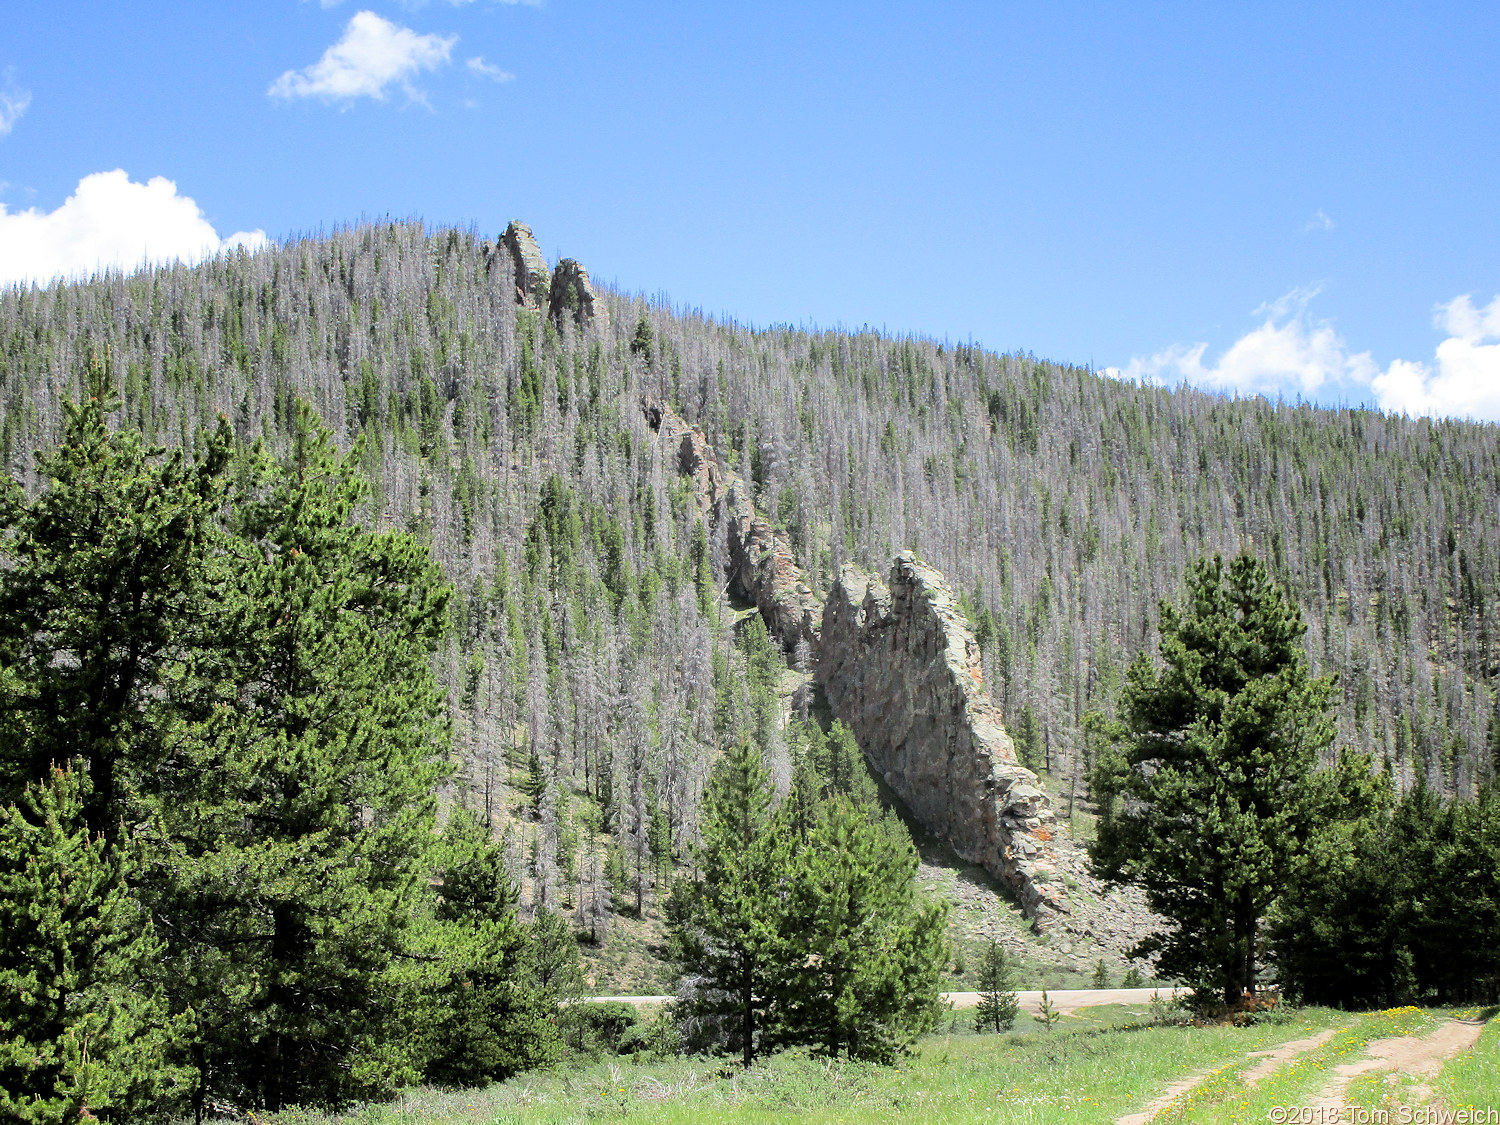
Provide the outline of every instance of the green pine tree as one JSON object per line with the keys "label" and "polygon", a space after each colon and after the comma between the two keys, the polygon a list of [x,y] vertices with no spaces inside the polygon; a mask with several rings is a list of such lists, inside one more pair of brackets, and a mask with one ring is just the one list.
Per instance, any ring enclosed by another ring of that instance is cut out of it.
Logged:
{"label": "green pine tree", "polygon": [[230,435],[226,424],[202,442],[203,455],[194,463],[180,451],[148,447],[134,428],[111,429],[109,417],[120,406],[104,367],[95,361],[86,369],[82,404],[66,403],[62,445],[38,463],[47,487],[29,501],[11,481],[0,495],[0,529],[5,565],[0,568],[0,799],[15,800],[28,785],[45,777],[51,763],[78,760],[87,774],[84,816],[107,834],[142,817],[135,790],[151,781],[162,762],[177,685],[164,691],[170,668],[181,665],[188,653],[217,643],[202,608],[215,599],[209,557],[218,537],[217,516],[223,497]]}
{"label": "green pine tree", "polygon": [[1333,680],[1310,677],[1302,644],[1305,627],[1297,607],[1255,558],[1242,554],[1227,569],[1218,557],[1193,565],[1185,607],[1161,606],[1160,670],[1143,654],[1130,666],[1112,750],[1102,756],[1092,782],[1103,812],[1092,854],[1096,872],[1110,881],[1142,884],[1152,909],[1171,920],[1171,929],[1140,942],[1135,956],[1160,953],[1159,972],[1183,980],[1205,999],[1215,994],[1230,1004],[1257,986],[1263,920],[1317,834],[1335,822],[1361,816],[1368,800],[1369,762],[1344,754],[1333,769],[1318,768],[1335,735],[1330,709]]}
{"label": "green pine tree", "polygon": [[153,977],[162,946],[127,889],[128,855],[91,831],[83,818],[85,780],[77,769],[52,768],[49,776],[27,788],[20,802],[0,811],[0,1006],[0,1117],[12,1121],[62,1125],[92,1116],[109,1121],[158,1120],[183,1093],[188,1075],[168,1061],[182,1032]]}
{"label": "green pine tree", "polygon": [[1013,969],[1002,947],[992,939],[982,954],[979,970],[979,1000],[976,1010],[976,1031],[999,1033],[1011,1030],[1019,1013],[1019,1003],[1015,988]]}
{"label": "green pine tree", "polygon": [[417,975],[422,997],[430,1016],[426,1048],[426,1078],[442,1085],[473,1085],[499,1080],[555,1060],[560,1046],[556,1025],[557,999],[537,982],[537,951],[516,915],[517,893],[505,869],[503,855],[479,820],[467,810],[455,810],[444,829],[440,849],[434,918],[425,943],[438,970]]}
{"label": "green pine tree", "polygon": [[945,906],[925,899],[915,882],[918,858],[903,824],[896,818],[839,792],[823,802],[812,830],[785,856],[785,908],[780,923],[775,1022],[771,1037],[779,1044],[803,1043],[830,1055],[888,1061],[909,1049],[919,1035],[933,1027],[939,1011],[939,978],[948,961]]}
{"label": "green pine tree", "polygon": [[877,801],[877,790],[866,761],[851,730],[842,721],[835,721],[829,731],[826,741],[828,793],[848,795],[855,804],[873,808]]}
{"label": "green pine tree", "polygon": [[724,1041],[739,1052],[747,1069],[760,1049],[766,1032],[761,1023],[780,964],[781,904],[776,891],[789,865],[787,835],[774,830],[770,778],[757,745],[749,738],[734,742],[715,766],[705,793],[700,845],[695,850],[700,879],[678,883],[668,912],[672,929],[672,957],[694,986],[691,1015],[725,1027]]}
{"label": "green pine tree", "polygon": [[420,1065],[399,975],[429,871],[436,786],[447,747],[446,702],[433,677],[432,656],[446,628],[449,590],[418,540],[405,533],[361,530],[354,518],[368,490],[358,470],[360,450],[341,456],[306,404],[298,402],[288,455],[280,463],[247,453],[229,523],[233,578],[212,614],[227,643],[202,675],[211,680],[156,782],[158,835],[148,879],[158,912],[172,919],[175,1000],[195,1013],[203,1093],[268,1110],[296,1103],[339,1104],[353,1098],[384,1094],[418,1077]]}

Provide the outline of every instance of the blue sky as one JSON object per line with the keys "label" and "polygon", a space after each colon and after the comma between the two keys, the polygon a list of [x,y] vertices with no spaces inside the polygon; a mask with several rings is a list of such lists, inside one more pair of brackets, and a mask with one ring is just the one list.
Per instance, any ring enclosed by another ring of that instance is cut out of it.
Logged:
{"label": "blue sky", "polygon": [[1500,4],[1444,4],[662,4],[424,0],[0,3],[0,281],[176,256],[388,214],[475,225],[493,235],[512,217],[531,223],[548,255],[578,257],[597,277],[751,323],[877,326],[1110,368],[1134,378],[1500,420]]}

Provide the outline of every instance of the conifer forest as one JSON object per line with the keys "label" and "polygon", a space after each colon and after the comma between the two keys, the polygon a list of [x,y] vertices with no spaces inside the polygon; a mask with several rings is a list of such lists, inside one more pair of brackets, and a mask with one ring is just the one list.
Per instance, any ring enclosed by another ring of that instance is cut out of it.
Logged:
{"label": "conifer forest", "polygon": [[[725,1055],[741,1066],[786,1049],[886,1065],[944,1020],[939,988],[966,987],[949,911],[915,881],[931,840],[895,768],[876,763],[858,722],[831,713],[809,649],[731,582],[733,545],[678,447],[684,433],[739,487],[811,603],[909,553],[946,580],[972,671],[1039,792],[1006,839],[1022,850],[1074,833],[1093,861],[997,879],[987,894],[1035,884],[1044,906],[1019,901],[1040,933],[1065,872],[1076,926],[1099,895],[1138,888],[1137,917],[1177,928],[1098,950],[1227,1006],[1268,983],[1319,1004],[1495,1001],[1500,984],[1500,432],[1493,426],[1138,385],[1022,353],[872,331],[750,326],[591,284],[576,263],[558,263],[541,301],[507,240],[413,222],[368,222],[185,265],[0,291],[0,459],[5,465],[0,582],[0,1116],[29,1121],[190,1119],[387,1099],[416,1084],[475,1086],[601,1049]],[[1184,889],[1179,831],[1218,799],[1277,823],[1255,837],[1256,893],[1216,869]],[[992,939],[970,948],[991,1032],[1014,1024],[1018,963]],[[677,994],[676,1014],[647,1022],[584,998],[624,991]],[[1250,760],[1265,785],[1222,781]]]}

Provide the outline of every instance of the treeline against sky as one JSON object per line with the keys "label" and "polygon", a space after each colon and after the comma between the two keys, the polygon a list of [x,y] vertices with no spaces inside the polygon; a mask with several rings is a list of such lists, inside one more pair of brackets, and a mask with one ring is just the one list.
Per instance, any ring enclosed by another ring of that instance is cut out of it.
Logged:
{"label": "treeline against sky", "polygon": [[[84,358],[107,354],[132,422],[165,443],[183,443],[222,413],[240,436],[263,435],[284,448],[298,396],[307,398],[344,445],[364,436],[364,466],[376,484],[368,519],[419,532],[456,586],[454,625],[440,658],[472,804],[494,811],[518,770],[541,788],[534,815],[562,844],[521,847],[540,899],[580,897],[591,857],[568,851],[570,790],[586,793],[643,891],[653,815],[668,822],[674,853],[693,837],[709,747],[745,718],[742,658],[718,628],[722,553],[640,415],[643,393],[669,399],[756,488],[761,506],[787,529],[804,568],[825,586],[845,559],[883,572],[896,550],[913,548],[960,587],[983,644],[988,680],[1026,757],[1065,778],[1087,752],[1082,715],[1111,708],[1128,657],[1153,642],[1158,598],[1176,596],[1187,562],[1209,552],[1253,548],[1303,605],[1314,669],[1339,673],[1338,739],[1391,763],[1403,785],[1421,774],[1434,789],[1466,794],[1493,767],[1496,652],[1487,621],[1500,561],[1500,444],[1492,427],[1138,387],[1026,356],[862,331],[756,330],[612,293],[608,327],[556,327],[514,306],[509,262],[470,232],[387,222],[355,227],[209,263],[0,295],[0,453],[13,473],[34,485],[33,450],[55,443]],[[786,785],[790,758],[773,748],[771,767]]]}

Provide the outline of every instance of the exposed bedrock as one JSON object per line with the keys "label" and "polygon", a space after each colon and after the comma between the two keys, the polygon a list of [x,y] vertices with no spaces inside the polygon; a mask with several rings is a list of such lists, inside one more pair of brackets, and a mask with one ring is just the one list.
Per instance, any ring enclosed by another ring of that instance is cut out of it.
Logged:
{"label": "exposed bedrock", "polygon": [[1011,888],[1038,930],[1046,930],[1070,910],[1059,868],[1058,825],[1036,774],[1020,765],[997,708],[984,691],[979,648],[942,574],[907,552],[896,559],[887,584],[852,567],[845,567],[825,600],[805,581],[786,536],[757,513],[747,483],[719,464],[704,434],[665,405],[647,398],[641,408],[679,474],[691,479],[700,510],[712,517],[715,534],[724,534],[730,589],[757,606],[769,630],[790,657],[803,642],[834,715],[848,724],[867,758],[922,825]]}
{"label": "exposed bedrock", "polygon": [[806,582],[795,561],[789,539],[755,512],[746,484],[737,477],[730,482],[724,504],[724,514],[732,589],[758,607],[769,631],[791,657],[804,642],[809,661],[818,660],[820,630],[824,602]]}
{"label": "exposed bedrock", "polygon": [[550,271],[530,227],[517,220],[510,222],[500,239],[509,252],[514,268],[514,278],[517,303],[528,308],[540,310],[545,307],[549,297]]}
{"label": "exposed bedrock", "polygon": [[700,510],[711,514],[716,532],[722,531],[727,549],[729,589],[758,608],[770,632],[789,657],[797,654],[799,643],[805,642],[809,661],[816,661],[823,608],[822,600],[806,582],[796,562],[788,537],[756,512],[748,485],[737,475],[720,466],[701,430],[682,419],[671,408],[648,399],[641,406],[650,427],[659,433],[675,460],[678,473],[692,479]]}
{"label": "exposed bedrock", "polygon": [[980,865],[1012,889],[1039,931],[1048,929],[1070,910],[1057,862],[1055,816],[1035,774],[1021,765],[995,705],[984,692],[979,648],[942,574],[905,552],[894,562],[887,584],[850,566],[843,569],[828,596],[822,618],[818,677],[834,714],[850,727],[869,761],[924,826],[946,840],[962,858]]}
{"label": "exposed bedrock", "polygon": [[606,324],[608,319],[605,305],[598,300],[586,269],[574,259],[562,258],[551,276],[548,297],[548,314],[558,325],[570,318],[580,327],[598,318]]}

